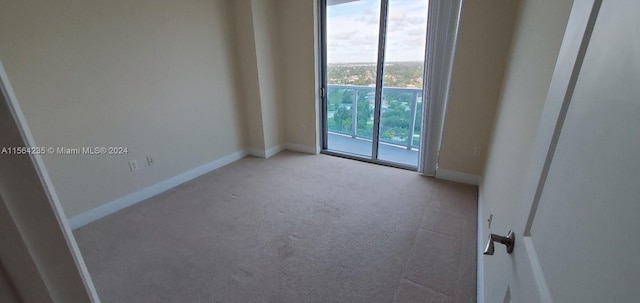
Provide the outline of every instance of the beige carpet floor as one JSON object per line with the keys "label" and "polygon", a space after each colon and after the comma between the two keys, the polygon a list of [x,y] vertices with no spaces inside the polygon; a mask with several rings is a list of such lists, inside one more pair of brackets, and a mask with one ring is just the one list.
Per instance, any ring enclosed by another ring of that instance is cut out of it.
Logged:
{"label": "beige carpet floor", "polygon": [[477,187],[437,180],[408,171],[323,155],[306,155],[285,151],[267,160],[249,157],[224,167],[81,228],[74,232],[102,302],[466,302],[476,302],[476,265]]}

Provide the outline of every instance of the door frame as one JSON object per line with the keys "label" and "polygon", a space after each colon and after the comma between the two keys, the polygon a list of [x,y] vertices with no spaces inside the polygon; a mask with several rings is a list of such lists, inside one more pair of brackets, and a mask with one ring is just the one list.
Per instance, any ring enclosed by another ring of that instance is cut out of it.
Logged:
{"label": "door frame", "polygon": [[[7,272],[16,289],[30,288],[35,281],[42,281],[47,289],[52,302],[58,300],[78,300],[82,298],[88,298],[91,302],[99,303],[100,300],[88,270],[48,173],[41,155],[37,154],[30,154],[29,159],[25,159],[25,163],[31,162],[29,166],[22,167],[17,171],[9,169],[8,174],[24,177],[25,181],[29,182],[32,190],[41,192],[47,197],[49,201],[31,201],[27,204],[22,201],[14,202],[0,199],[0,203],[4,203],[8,210],[12,225],[16,227],[15,231],[8,230],[9,235],[25,244],[29,261],[37,270],[37,276],[25,272],[19,277],[13,277],[10,272]],[[11,117],[2,117],[7,118],[14,122],[19,133],[18,138],[27,147],[37,147],[36,143],[32,135],[2,62],[0,60],[0,92],[4,98]],[[40,232],[46,229],[58,229],[65,243],[57,247],[51,247],[51,239],[43,239]],[[61,268],[59,263],[68,257],[73,260],[76,269]],[[78,275],[83,285],[70,285],[76,280],[68,275]],[[31,215],[35,211],[42,215],[52,216],[54,218],[35,218]],[[36,178],[32,178],[24,171],[35,170]],[[57,222],[57,226],[44,226],[52,221]],[[84,289],[85,293],[70,290]],[[58,279],[67,275],[70,279]],[[20,253],[18,250],[12,253]]]}
{"label": "door frame", "polygon": [[[319,116],[321,127],[320,132],[321,153],[356,160],[416,171],[428,176],[435,176],[437,168],[439,150],[441,145],[446,109],[448,100],[460,19],[462,11],[462,0],[429,0],[427,26],[423,81],[422,133],[420,140],[419,158],[417,167],[410,166],[378,159],[368,158],[334,152],[327,149],[327,84],[326,65],[327,61],[326,42],[326,4],[328,0],[317,0],[318,56],[318,70],[320,111]],[[382,28],[386,28],[386,20],[380,19],[379,54],[384,59],[384,49],[380,51],[385,32]],[[376,81],[380,83],[383,76],[383,60],[378,60],[377,77]],[[375,121],[377,116],[379,125],[380,114],[374,112],[374,141],[379,136]],[[376,97],[376,110],[381,110]],[[382,91],[382,83],[376,87],[376,96],[378,86]],[[384,10],[386,5],[381,4]]]}

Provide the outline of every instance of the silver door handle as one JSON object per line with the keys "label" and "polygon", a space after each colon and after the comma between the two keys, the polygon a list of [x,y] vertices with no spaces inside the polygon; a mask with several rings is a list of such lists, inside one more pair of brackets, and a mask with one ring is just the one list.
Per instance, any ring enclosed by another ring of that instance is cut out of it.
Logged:
{"label": "silver door handle", "polygon": [[510,230],[506,237],[494,234],[489,235],[489,239],[484,251],[484,255],[493,255],[495,250],[494,245],[494,240],[502,244],[506,245],[507,253],[512,254],[515,243],[515,237],[514,232]]}

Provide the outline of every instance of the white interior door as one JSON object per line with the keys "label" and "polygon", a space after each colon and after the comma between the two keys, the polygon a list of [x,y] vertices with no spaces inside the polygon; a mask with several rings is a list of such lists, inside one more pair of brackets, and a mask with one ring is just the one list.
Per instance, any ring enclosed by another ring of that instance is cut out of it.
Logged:
{"label": "white interior door", "polygon": [[521,202],[520,212],[514,215],[515,248],[512,254],[505,254],[502,246],[496,243],[496,254],[484,258],[501,258],[509,276],[504,289],[504,302],[640,302],[640,221],[637,217],[640,213],[640,38],[640,0],[575,0],[552,80],[541,120],[530,172],[530,182]]}

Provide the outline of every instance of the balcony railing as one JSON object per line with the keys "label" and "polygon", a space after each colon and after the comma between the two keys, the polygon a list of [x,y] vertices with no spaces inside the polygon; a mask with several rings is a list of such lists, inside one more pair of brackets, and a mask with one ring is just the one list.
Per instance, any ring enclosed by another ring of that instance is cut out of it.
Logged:
{"label": "balcony railing", "polygon": [[[423,101],[421,88],[392,88],[383,88],[379,139],[381,143],[404,147],[408,149],[418,149],[420,141],[420,131],[422,123],[421,112]],[[327,115],[328,131],[361,139],[372,140],[373,128],[373,117],[375,93],[375,88],[370,86],[338,85],[328,84]]]}

